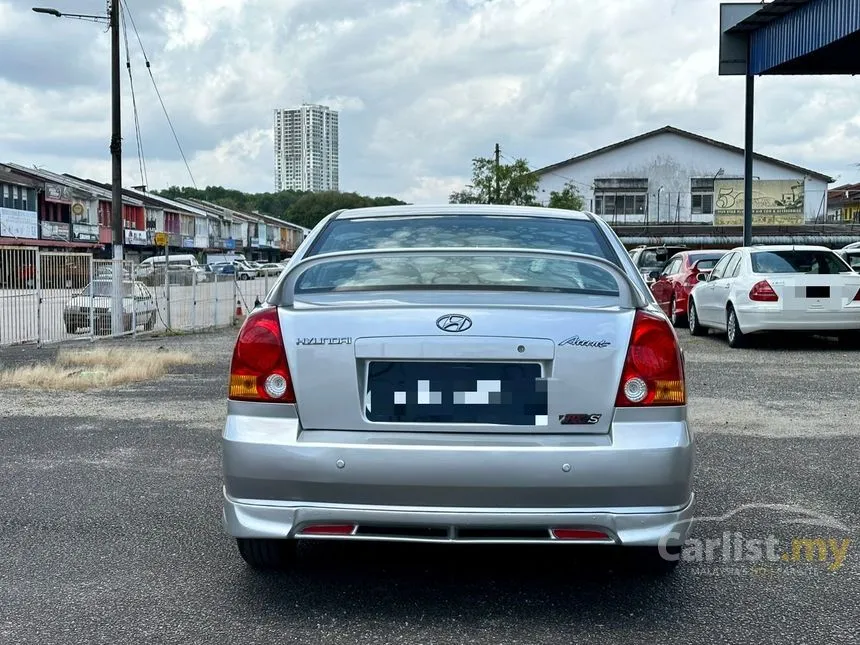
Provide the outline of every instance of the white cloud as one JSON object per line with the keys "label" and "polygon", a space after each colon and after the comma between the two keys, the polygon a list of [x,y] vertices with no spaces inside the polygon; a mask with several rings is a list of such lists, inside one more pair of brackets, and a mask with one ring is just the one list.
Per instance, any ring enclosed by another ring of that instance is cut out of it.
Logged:
{"label": "white cloud", "polygon": [[[260,191],[273,190],[272,109],[310,102],[327,104],[341,113],[341,188],[423,202],[441,201],[468,180],[472,156],[490,155],[497,141],[508,157],[524,156],[535,166],[547,164],[669,123],[738,145],[743,137],[743,79],[717,76],[717,29],[719,0],[251,0],[128,0],[153,66],[154,74],[199,186],[215,184]],[[108,180],[110,123],[108,39],[98,26],[34,15],[27,0],[0,0],[3,21],[0,43],[0,159]],[[859,180],[856,151],[860,142],[860,109],[856,102],[856,79],[849,77],[769,77],[757,79],[756,142],[758,150],[851,181]],[[130,32],[136,92],[151,187],[191,183]],[[131,101],[124,73],[125,176],[130,183],[139,183]],[[81,12],[104,12],[104,0],[78,0]]]}

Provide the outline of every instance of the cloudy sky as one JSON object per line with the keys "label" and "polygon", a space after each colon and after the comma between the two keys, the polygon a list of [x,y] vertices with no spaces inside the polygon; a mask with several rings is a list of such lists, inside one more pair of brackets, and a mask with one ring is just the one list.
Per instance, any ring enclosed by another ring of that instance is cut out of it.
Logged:
{"label": "cloudy sky", "polygon": [[[320,102],[340,110],[341,190],[398,197],[415,203],[441,201],[468,180],[472,156],[490,156],[497,141],[506,157],[524,157],[536,168],[657,127],[672,125],[739,145],[743,142],[743,78],[717,76],[718,0],[127,0],[158,86],[198,186],[221,185],[249,191],[273,191],[272,109]],[[110,181],[109,35],[99,25],[31,13],[34,2],[69,12],[104,13],[105,0],[0,0],[0,159]],[[766,77],[757,80],[756,150],[835,176],[839,182],[860,181],[860,103],[856,102],[858,80],[850,77]],[[129,24],[129,44],[149,187],[192,184],[147,72],[137,39]],[[129,80],[124,68],[124,181],[140,184]]]}

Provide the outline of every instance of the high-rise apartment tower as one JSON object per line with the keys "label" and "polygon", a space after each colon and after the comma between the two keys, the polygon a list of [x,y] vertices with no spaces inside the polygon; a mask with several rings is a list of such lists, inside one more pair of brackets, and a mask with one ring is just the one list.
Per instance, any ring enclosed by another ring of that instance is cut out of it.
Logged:
{"label": "high-rise apartment tower", "polygon": [[275,109],[274,114],[274,133],[275,185],[277,191],[287,190],[306,191],[339,191],[339,179],[338,112],[321,105],[304,104],[296,109]]}

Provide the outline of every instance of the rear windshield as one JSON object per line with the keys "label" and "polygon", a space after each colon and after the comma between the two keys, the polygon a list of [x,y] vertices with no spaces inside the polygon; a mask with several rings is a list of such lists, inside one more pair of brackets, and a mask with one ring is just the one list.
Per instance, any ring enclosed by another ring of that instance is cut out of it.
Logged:
{"label": "rear windshield", "polygon": [[852,269],[856,271],[860,268],[860,253],[849,253],[845,259],[848,262]]}
{"label": "rear windshield", "polygon": [[662,270],[667,264],[669,259],[676,253],[683,249],[673,249],[671,247],[662,249],[646,249],[642,251],[637,265],[641,268],[654,269],[658,269]]}
{"label": "rear windshield", "polygon": [[617,262],[616,256],[596,225],[588,220],[536,217],[512,217],[477,215],[446,215],[359,219],[351,220],[333,220],[310,250],[309,255],[336,252],[391,248],[444,247],[512,247],[526,249],[542,249],[583,253]]}
{"label": "rear windshield", "polygon": [[422,290],[437,289],[500,290],[569,293],[612,296],[618,296],[618,285],[613,275],[604,269],[580,261],[565,259],[518,257],[500,254],[482,254],[474,256],[456,256],[429,253],[419,257],[395,257],[380,259],[354,259],[326,263],[309,268],[299,278],[295,287],[295,294],[381,290]]}
{"label": "rear windshield", "polygon": [[852,270],[849,266],[833,252],[818,250],[786,250],[784,251],[769,251],[755,252],[751,254],[752,268],[755,273],[791,273],[814,274],[836,274]]}
{"label": "rear windshield", "polygon": [[712,270],[716,264],[725,254],[690,254],[690,260],[691,264],[695,264],[698,270]]}

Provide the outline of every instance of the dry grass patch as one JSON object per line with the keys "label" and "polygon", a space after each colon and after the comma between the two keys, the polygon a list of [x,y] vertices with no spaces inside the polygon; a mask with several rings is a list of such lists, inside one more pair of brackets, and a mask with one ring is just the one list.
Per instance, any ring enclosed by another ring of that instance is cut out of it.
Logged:
{"label": "dry grass patch", "polygon": [[118,348],[100,348],[92,350],[61,350],[53,363],[41,364],[15,368],[0,371],[0,387],[25,389],[79,391],[116,386],[136,382],[154,380],[166,374],[172,366],[190,364],[193,360],[191,353],[166,350],[162,348],[149,350]]}

